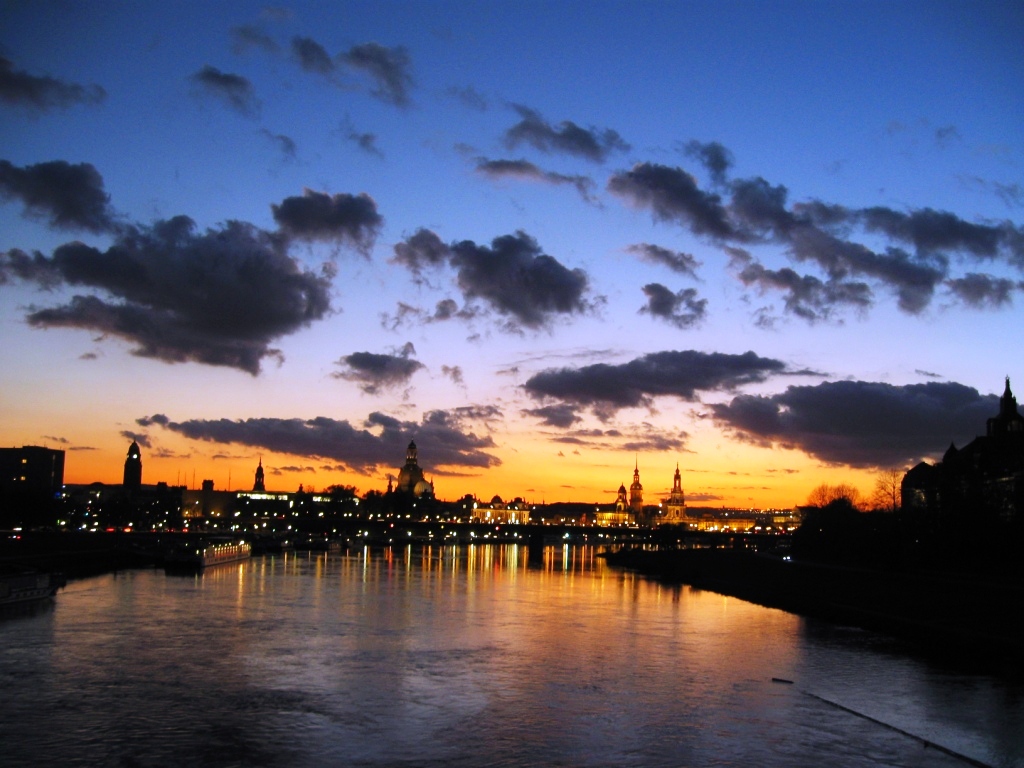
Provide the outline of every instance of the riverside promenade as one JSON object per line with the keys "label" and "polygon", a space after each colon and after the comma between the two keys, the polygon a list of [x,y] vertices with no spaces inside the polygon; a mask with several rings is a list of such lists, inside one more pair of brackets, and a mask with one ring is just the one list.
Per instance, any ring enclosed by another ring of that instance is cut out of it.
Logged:
{"label": "riverside promenade", "polygon": [[939,661],[974,671],[985,671],[1018,678],[1024,677],[1024,584],[960,574],[925,572],[903,572],[839,566],[785,559],[776,555],[741,550],[707,549],[649,550],[625,548],[608,554],[607,563],[671,583],[680,583],[842,625],[861,627],[900,638]]}

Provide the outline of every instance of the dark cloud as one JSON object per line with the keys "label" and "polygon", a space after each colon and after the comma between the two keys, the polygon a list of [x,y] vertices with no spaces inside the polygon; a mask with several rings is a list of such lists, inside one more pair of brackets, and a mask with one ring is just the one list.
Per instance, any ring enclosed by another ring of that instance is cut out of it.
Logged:
{"label": "dark cloud", "polygon": [[685,146],[683,150],[686,155],[699,161],[709,173],[713,181],[718,184],[725,184],[728,171],[733,165],[734,160],[731,152],[721,144],[713,141],[706,143],[691,139]]}
{"label": "dark cloud", "polygon": [[304,240],[331,241],[350,244],[362,251],[367,252],[372,246],[383,220],[373,199],[364,193],[357,195],[342,193],[332,195],[305,189],[303,195],[285,198],[280,204],[271,206],[274,218],[284,233],[291,237]]}
{"label": "dark cloud", "polygon": [[810,322],[829,320],[838,306],[865,310],[872,304],[872,294],[870,287],[863,282],[835,280],[823,281],[811,275],[801,275],[787,267],[777,270],[771,270],[753,260],[749,254],[741,249],[732,248],[727,249],[732,255],[731,264],[737,271],[738,277],[744,285],[756,287],[761,292],[776,290],[783,292],[785,305],[787,311]]}
{"label": "dark cloud", "polygon": [[801,450],[825,462],[860,467],[909,467],[924,457],[940,455],[952,441],[963,444],[973,438],[986,419],[998,412],[998,398],[993,395],[980,395],[976,390],[957,383],[930,383],[899,386],[874,382],[845,381],[824,383],[814,386],[790,386],[781,394],[769,396],[739,395],[730,402],[711,406],[714,419],[744,439],[761,444]]}
{"label": "dark cloud", "polygon": [[275,134],[266,129],[262,129],[261,133],[273,142],[278,147],[286,161],[295,161],[297,158],[297,147],[293,139],[283,134]]}
{"label": "dark cloud", "polygon": [[562,403],[530,409],[523,409],[520,414],[539,419],[543,425],[565,429],[582,420],[577,411],[577,407],[567,403]]}
{"label": "dark cloud", "polygon": [[536,329],[546,326],[555,315],[587,312],[591,309],[584,297],[588,289],[588,277],[583,270],[566,268],[554,258],[542,252],[537,242],[523,231],[495,238],[489,247],[466,240],[452,245],[450,262],[457,270],[457,283],[467,299],[482,299],[498,312],[512,318],[512,325]]}
{"label": "dark cloud", "polygon": [[[190,439],[226,444],[234,444],[316,460],[329,460],[341,463],[349,469],[367,474],[400,466],[404,460],[406,448],[410,439],[415,438],[420,450],[420,463],[429,475],[434,467],[465,467],[483,469],[502,464],[500,459],[488,452],[496,446],[489,436],[480,436],[464,428],[463,421],[457,413],[433,411],[426,414],[421,423],[402,421],[378,412],[371,413],[362,425],[354,426],[349,422],[323,417],[309,419],[253,418],[242,420],[217,419],[176,422],[163,418],[160,426]],[[139,423],[155,420],[142,418]]]}
{"label": "dark cloud", "polygon": [[377,145],[377,135],[370,133],[361,133],[354,131],[350,131],[347,135],[347,139],[356,144],[359,148],[368,153],[380,158],[385,157]]}
{"label": "dark cloud", "polygon": [[[728,186],[731,193],[728,204],[718,195],[699,188],[693,176],[680,168],[643,162],[610,178],[607,189],[628,202],[651,210],[656,219],[676,223],[696,235],[711,238],[728,250],[738,246],[781,245],[792,260],[817,264],[824,276],[800,275],[790,269],[767,269],[750,256],[737,274],[745,284],[785,292],[787,311],[812,321],[831,315],[837,309],[868,306],[872,300],[872,285],[879,284],[893,291],[900,309],[912,315],[929,307],[939,286],[951,280],[967,280],[950,275],[952,255],[968,263],[1001,259],[1015,268],[1024,269],[1024,229],[1009,222],[996,224],[968,222],[952,213],[926,208],[904,212],[884,207],[856,209],[816,200],[790,205],[787,188],[756,177],[731,181]],[[721,145],[687,145],[702,162],[715,162],[721,170],[724,156]],[[880,248],[869,247],[855,239],[860,234],[889,241]],[[954,291],[978,286],[976,280],[951,283]],[[1003,301],[985,301],[987,307],[1001,306]]]}
{"label": "dark cloud", "polygon": [[391,259],[391,263],[402,265],[411,271],[415,277],[419,278],[425,268],[442,266],[446,264],[451,255],[450,248],[432,231],[421,227],[413,235],[398,243],[394,247],[394,255]]}
{"label": "dark cloud", "polygon": [[641,308],[640,312],[666,321],[680,329],[689,329],[700,323],[706,316],[707,299],[697,299],[697,291],[691,288],[681,290],[675,293],[663,285],[656,283],[646,284],[642,289],[648,300],[648,304]]}
{"label": "dark cloud", "polygon": [[947,280],[947,284],[952,294],[967,305],[976,308],[997,307],[1012,304],[1012,295],[1014,291],[1024,289],[1024,285],[1004,278],[997,278],[989,275],[976,273],[968,273],[964,277]]}
{"label": "dark cloud", "polygon": [[526,160],[489,160],[485,158],[477,158],[476,171],[491,179],[512,178],[516,179],[541,182],[554,185],[572,185],[586,202],[595,202],[593,192],[595,185],[592,179],[585,176],[577,175],[567,175],[543,170]]}
{"label": "dark cloud", "polygon": [[65,108],[78,104],[98,104],[106,98],[106,91],[97,84],[85,86],[74,83],[69,83],[47,76],[35,76],[14,68],[14,63],[0,55],[0,100],[10,105],[23,106],[44,111],[53,108]]}
{"label": "dark cloud", "polygon": [[147,448],[147,449],[152,447],[151,441],[148,435],[144,433],[138,433],[127,430],[123,430],[119,433],[124,438],[138,443],[140,447]]}
{"label": "dark cloud", "polygon": [[512,105],[522,119],[506,131],[505,142],[508,147],[513,149],[524,143],[546,153],[555,152],[570,154],[597,162],[603,162],[612,151],[628,151],[630,147],[615,130],[607,129],[602,130],[595,128],[585,129],[570,121],[563,121],[556,128],[548,123],[534,110],[521,105]]}
{"label": "dark cloud", "polygon": [[190,81],[197,87],[198,92],[209,95],[219,100],[245,117],[257,117],[260,106],[251,82],[246,78],[240,75],[223,72],[210,65],[204,65],[200,70],[189,77]]}
{"label": "dark cloud", "polygon": [[452,86],[445,92],[450,96],[456,98],[466,106],[482,112],[487,110],[489,106],[487,99],[475,89],[471,86],[462,87]]}
{"label": "dark cloud", "polygon": [[264,357],[281,357],[270,345],[274,339],[294,332],[325,316],[330,309],[330,279],[304,270],[287,254],[285,238],[242,222],[230,221],[218,228],[197,233],[193,220],[182,215],[147,227],[126,226],[106,252],[77,242],[59,246],[50,258],[36,254],[19,268],[12,267],[10,252],[0,262],[0,274],[13,274],[44,286],[57,282],[94,289],[98,294],[77,295],[65,306],[33,310],[26,319],[32,326],[81,328],[120,337],[136,345],[134,354],[170,362],[194,362],[238,368],[256,375]]}
{"label": "dark cloud", "polygon": [[115,213],[111,208],[102,177],[95,167],[87,163],[71,164],[64,161],[50,161],[19,168],[4,160],[0,160],[0,198],[21,200],[27,217],[45,219],[52,228],[65,230],[82,229],[95,233],[105,232],[115,228]]}
{"label": "dark cloud", "polygon": [[[587,312],[592,308],[585,298],[589,282],[586,273],[579,269],[568,269],[551,256],[543,253],[535,240],[522,231],[494,238],[490,247],[466,240],[446,246],[432,230],[420,229],[413,235],[395,246],[392,263],[404,265],[419,279],[424,268],[446,264],[457,271],[456,280],[466,300],[481,299],[492,309],[510,318],[509,329],[545,327],[556,315]],[[472,310],[465,308],[458,314],[463,317],[472,316]],[[449,299],[448,309],[454,311],[458,305]]]}
{"label": "dark cloud", "polygon": [[578,368],[549,369],[533,375],[522,387],[534,398],[551,398],[582,406],[590,406],[606,414],[622,408],[643,406],[650,407],[655,397],[671,396],[690,401],[696,400],[698,391],[729,391],[745,384],[762,382],[773,376],[792,373],[782,361],[760,357],[751,351],[742,354],[706,353],[692,350],[651,353],[622,364],[593,364]]}
{"label": "dark cloud", "polygon": [[637,163],[631,170],[614,174],[608,182],[608,190],[637,206],[650,208],[656,219],[680,223],[698,235],[704,235],[727,240],[736,235],[719,195],[702,191],[693,177],[680,168],[648,163]]}
{"label": "dark cloud", "polygon": [[382,354],[367,352],[357,352],[343,357],[335,363],[345,369],[332,374],[333,377],[356,383],[363,392],[370,395],[376,395],[386,390],[407,385],[415,373],[426,366],[411,357],[415,354],[415,348],[411,343],[407,343],[395,354]]}
{"label": "dark cloud", "polygon": [[406,49],[402,47],[389,48],[374,42],[370,42],[352,47],[348,52],[339,55],[338,59],[349,67],[366,73],[375,83],[375,88],[370,92],[379,99],[397,106],[407,106],[409,102],[409,91],[412,87],[411,62]]}
{"label": "dark cloud", "polygon": [[627,246],[626,251],[637,255],[642,259],[651,263],[666,266],[675,272],[697,279],[696,269],[702,265],[690,254],[673,251],[656,245],[644,243]]}
{"label": "dark cloud", "polygon": [[463,369],[459,366],[452,366],[442,365],[441,370],[443,375],[450,379],[454,383],[460,386],[464,386],[464,380]]}
{"label": "dark cloud", "polygon": [[332,58],[320,44],[308,37],[294,37],[291,42],[291,51],[301,68],[305,71],[323,75],[329,75],[336,69]]}
{"label": "dark cloud", "polygon": [[230,33],[232,42],[232,49],[234,53],[239,54],[255,49],[261,50],[267,53],[276,53],[279,48],[278,44],[258,27],[254,25],[240,25],[231,29]]}

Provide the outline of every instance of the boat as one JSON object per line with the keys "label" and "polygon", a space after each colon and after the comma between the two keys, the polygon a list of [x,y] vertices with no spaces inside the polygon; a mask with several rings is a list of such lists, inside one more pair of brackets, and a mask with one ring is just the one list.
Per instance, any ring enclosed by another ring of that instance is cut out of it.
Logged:
{"label": "boat", "polygon": [[25,570],[27,571],[0,572],[0,607],[15,605],[40,601],[54,596],[58,590],[66,584],[64,578],[57,574]]}
{"label": "boat", "polygon": [[202,542],[172,550],[165,557],[165,565],[166,569],[191,570],[201,570],[205,568],[250,559],[252,552],[252,546],[246,541],[229,541],[227,542]]}

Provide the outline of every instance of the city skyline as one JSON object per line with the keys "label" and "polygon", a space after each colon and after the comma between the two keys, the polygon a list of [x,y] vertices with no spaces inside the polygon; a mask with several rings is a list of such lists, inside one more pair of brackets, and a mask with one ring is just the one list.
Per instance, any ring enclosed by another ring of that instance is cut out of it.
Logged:
{"label": "city skyline", "polygon": [[383,491],[413,438],[438,497],[606,502],[639,465],[646,497],[668,497],[678,463],[689,504],[734,507],[793,507],[820,483],[849,483],[868,495],[878,470],[908,468],[976,437],[997,410],[1006,377],[1024,387],[1016,341],[1024,267],[1024,51],[1024,12],[1014,3],[698,3],[490,4],[385,2],[264,6],[247,3],[150,5],[0,5],[0,324],[6,355],[0,372],[1,446],[40,445],[66,450],[66,482],[119,482],[126,446],[135,439],[144,450],[146,483],[240,485],[262,460],[268,489],[324,488],[335,483]]}

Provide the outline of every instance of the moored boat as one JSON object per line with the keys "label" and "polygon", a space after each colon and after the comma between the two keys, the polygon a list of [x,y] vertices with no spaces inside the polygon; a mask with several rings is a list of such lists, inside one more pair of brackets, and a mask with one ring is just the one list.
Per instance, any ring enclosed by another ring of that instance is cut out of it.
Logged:
{"label": "moored boat", "polygon": [[52,597],[65,583],[64,579],[56,574],[33,571],[16,571],[14,572],[0,572],[0,607],[33,602]]}
{"label": "moored boat", "polygon": [[249,559],[252,553],[251,545],[244,541],[231,541],[227,542],[201,542],[170,551],[165,557],[165,567],[171,569],[183,569],[198,570],[217,565],[236,562]]}

